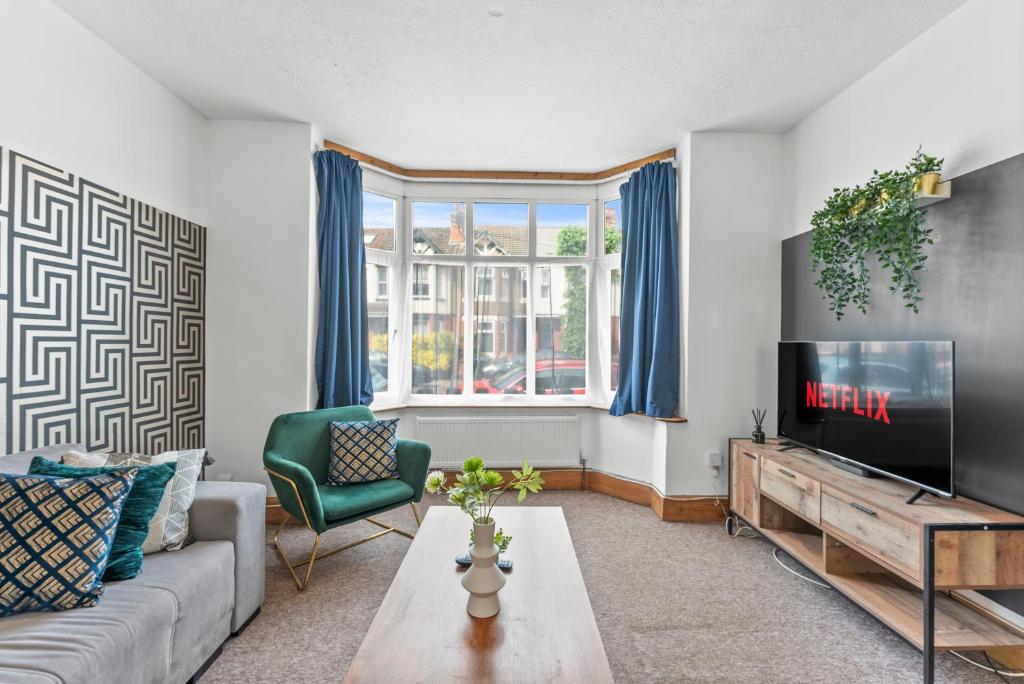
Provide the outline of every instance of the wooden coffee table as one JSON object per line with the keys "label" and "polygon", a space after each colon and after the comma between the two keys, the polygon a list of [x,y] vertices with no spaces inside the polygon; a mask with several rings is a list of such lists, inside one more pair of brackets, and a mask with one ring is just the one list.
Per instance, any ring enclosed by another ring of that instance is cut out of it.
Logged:
{"label": "wooden coffee table", "polygon": [[506,556],[515,563],[500,594],[501,611],[493,618],[477,619],[465,613],[468,595],[459,582],[463,571],[454,562],[455,555],[466,553],[471,522],[466,514],[451,506],[431,506],[345,677],[345,682],[613,682],[611,673],[561,507],[495,507],[496,525],[514,538]]}

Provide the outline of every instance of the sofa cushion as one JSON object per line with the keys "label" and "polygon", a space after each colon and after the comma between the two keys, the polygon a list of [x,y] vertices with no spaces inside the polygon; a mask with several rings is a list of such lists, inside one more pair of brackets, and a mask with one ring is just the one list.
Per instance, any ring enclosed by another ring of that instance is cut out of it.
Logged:
{"label": "sofa cushion", "polygon": [[39,456],[51,461],[59,462],[64,454],[73,450],[82,451],[84,447],[79,443],[65,443],[14,453],[0,457],[0,472],[15,474],[26,474],[33,457]]}
{"label": "sofa cushion", "polygon": [[[175,462],[139,467],[136,478],[122,510],[113,541],[103,580],[110,581],[129,579],[136,576],[143,563],[142,545],[148,536],[150,522],[157,510],[168,482],[175,475]],[[30,473],[69,478],[89,477],[119,470],[119,467],[78,468],[54,462],[36,455],[30,466]]]}
{"label": "sofa cushion", "polygon": [[0,474],[0,617],[30,611],[57,611],[95,605],[102,594],[102,579],[121,510],[137,474],[137,469],[126,469],[86,478],[70,479],[33,475]]}
{"label": "sofa cushion", "polygon": [[376,509],[413,499],[415,495],[414,489],[403,481],[395,479],[389,479],[373,482],[336,486],[327,484],[317,485],[324,513],[324,519],[329,522],[343,519]]}
{"label": "sofa cushion", "polygon": [[136,683],[142,684],[168,681],[171,635],[177,609],[174,597],[168,592],[136,585],[130,581],[109,584],[102,600],[97,606],[56,613],[28,613],[0,619],[0,681],[31,681]]}
{"label": "sofa cushion", "polygon": [[228,541],[195,542],[180,551],[151,554],[147,556],[141,572],[132,580],[108,584],[110,588],[125,586],[143,587],[166,593],[174,598],[176,606],[176,617],[170,641],[170,669],[166,677],[167,682],[184,682],[194,674],[210,656],[230,635],[232,614],[234,603],[234,546]]}
{"label": "sofa cushion", "polygon": [[142,546],[143,553],[147,554],[165,550],[177,550],[184,546],[188,538],[188,512],[194,498],[196,484],[201,473],[206,449],[190,449],[177,451],[169,451],[153,456],[139,454],[67,452],[62,459],[65,464],[77,467],[126,466],[144,466],[165,463],[176,463],[175,474],[168,483],[156,514],[150,520],[149,533]]}

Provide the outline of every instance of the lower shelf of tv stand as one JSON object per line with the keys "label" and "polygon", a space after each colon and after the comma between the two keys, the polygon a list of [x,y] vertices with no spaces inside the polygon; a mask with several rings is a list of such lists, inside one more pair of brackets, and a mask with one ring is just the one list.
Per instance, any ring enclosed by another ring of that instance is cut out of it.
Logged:
{"label": "lower shelf of tv stand", "polygon": [[[826,573],[824,565],[824,553],[821,533],[786,530],[760,529],[759,532],[852,601],[860,606],[918,648],[923,648],[923,592],[892,573],[838,574]],[[1024,636],[1008,628],[950,597],[946,592],[938,591],[935,597],[935,650],[980,650],[1011,647],[1024,647]]]}

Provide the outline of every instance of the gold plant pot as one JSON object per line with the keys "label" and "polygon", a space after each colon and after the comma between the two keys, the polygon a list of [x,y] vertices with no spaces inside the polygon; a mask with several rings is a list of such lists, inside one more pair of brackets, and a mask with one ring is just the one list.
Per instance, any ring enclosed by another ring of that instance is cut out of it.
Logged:
{"label": "gold plant pot", "polygon": [[852,217],[859,215],[867,206],[867,199],[860,199],[849,211],[849,215]]}
{"label": "gold plant pot", "polygon": [[931,172],[920,175],[915,184],[915,191],[924,195],[934,195],[940,179],[940,174],[936,172]]}

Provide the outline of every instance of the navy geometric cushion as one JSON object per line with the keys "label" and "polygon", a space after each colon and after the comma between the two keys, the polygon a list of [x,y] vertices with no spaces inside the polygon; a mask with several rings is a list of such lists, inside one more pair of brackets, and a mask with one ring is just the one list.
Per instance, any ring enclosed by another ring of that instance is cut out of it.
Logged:
{"label": "navy geometric cushion", "polygon": [[27,611],[55,611],[95,605],[102,594],[102,578],[121,511],[138,471],[131,468],[87,478],[69,479],[37,475],[18,476],[0,473],[0,617]]}
{"label": "navy geometric cushion", "polygon": [[335,421],[330,423],[331,450],[328,480],[330,484],[341,485],[397,478],[397,419],[345,422]]}
{"label": "navy geometric cushion", "polygon": [[[141,569],[143,562],[142,546],[149,532],[150,521],[157,512],[167,484],[175,474],[177,464],[172,462],[139,467],[132,489],[123,506],[102,580],[108,582],[134,578]],[[75,467],[53,462],[38,456],[33,459],[28,473],[66,478],[80,478],[121,471],[125,467]]]}

